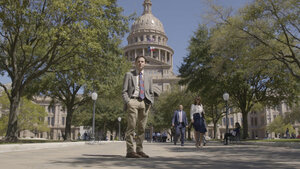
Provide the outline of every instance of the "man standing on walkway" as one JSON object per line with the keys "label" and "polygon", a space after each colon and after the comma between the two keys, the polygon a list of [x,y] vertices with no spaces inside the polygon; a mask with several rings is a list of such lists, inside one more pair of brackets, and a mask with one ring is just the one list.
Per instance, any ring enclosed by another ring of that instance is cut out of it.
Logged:
{"label": "man standing on walkway", "polygon": [[186,118],[186,113],[187,112],[183,111],[183,106],[181,105],[179,105],[179,110],[176,110],[174,113],[172,120],[172,126],[175,127],[175,134],[174,141],[174,145],[176,145],[179,135],[181,135],[181,146],[184,146],[185,130],[185,129],[188,124],[187,117]]}
{"label": "man standing on walkway", "polygon": [[[126,158],[148,158],[150,157],[143,152],[143,144],[145,128],[147,121],[148,113],[150,108],[154,101],[154,97],[152,87],[152,79],[144,73],[144,68],[146,61],[144,56],[137,56],[135,62],[136,69],[132,71],[125,74],[122,93],[123,99],[125,103],[124,108],[127,112],[127,118],[126,143],[127,151]],[[136,153],[134,150],[133,140],[134,136],[134,132],[136,132]],[[137,132],[135,130],[137,126]]]}

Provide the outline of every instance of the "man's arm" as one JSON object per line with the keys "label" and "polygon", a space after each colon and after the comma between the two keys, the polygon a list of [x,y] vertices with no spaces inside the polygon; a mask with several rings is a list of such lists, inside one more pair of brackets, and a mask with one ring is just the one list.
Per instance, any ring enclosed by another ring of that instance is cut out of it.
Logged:
{"label": "man's arm", "polygon": [[186,124],[185,122],[186,126],[188,126],[188,122],[187,113],[185,111],[185,120]]}
{"label": "man's arm", "polygon": [[125,103],[128,103],[130,99],[129,98],[128,91],[129,89],[128,82],[130,78],[130,74],[128,73],[126,73],[124,77],[123,86],[122,94],[123,100]]}
{"label": "man's arm", "polygon": [[176,111],[175,110],[172,120],[172,126],[174,126],[175,122]]}

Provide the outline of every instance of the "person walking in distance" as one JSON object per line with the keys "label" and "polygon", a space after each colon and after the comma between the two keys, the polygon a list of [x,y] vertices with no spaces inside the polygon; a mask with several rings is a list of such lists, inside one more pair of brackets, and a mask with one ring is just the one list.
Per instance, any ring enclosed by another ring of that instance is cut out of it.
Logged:
{"label": "person walking in distance", "polygon": [[190,112],[191,122],[193,123],[195,139],[196,142],[195,145],[198,149],[200,145],[201,149],[202,148],[203,142],[203,137],[205,133],[206,132],[207,132],[204,116],[204,113],[203,106],[201,103],[201,99],[199,96],[195,98],[194,102],[191,106]]}
{"label": "person walking in distance", "polygon": [[174,145],[176,145],[179,135],[181,135],[181,140],[180,138],[181,144],[181,146],[184,146],[185,130],[185,129],[188,124],[187,117],[186,118],[186,113],[187,112],[183,111],[183,106],[181,105],[179,105],[179,110],[176,110],[174,113],[172,120],[172,126],[175,127],[175,134],[174,141]]}
{"label": "person walking in distance", "polygon": [[[154,101],[154,98],[152,86],[152,81],[151,77],[144,73],[144,67],[146,63],[146,60],[144,56],[137,56],[135,62],[136,69],[132,71],[125,74],[123,86],[122,96],[125,103],[124,108],[127,112],[127,125],[126,134],[125,138],[127,151],[126,158],[149,158],[149,156],[143,152],[143,144],[145,128],[147,122],[148,114],[150,108]],[[136,133],[136,153],[134,150],[133,140],[135,131]]]}

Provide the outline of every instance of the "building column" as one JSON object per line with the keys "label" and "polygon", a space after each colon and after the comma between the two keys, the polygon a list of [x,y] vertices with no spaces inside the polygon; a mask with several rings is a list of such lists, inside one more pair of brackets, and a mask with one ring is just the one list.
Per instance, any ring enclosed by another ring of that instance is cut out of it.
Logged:
{"label": "building column", "polygon": [[150,57],[153,58],[153,52],[154,51],[150,50]]}
{"label": "building column", "polygon": [[142,48],[142,53],[144,57],[145,55],[145,48]]}
{"label": "building column", "polygon": [[134,51],[135,59],[137,57],[137,53],[135,48]]}
{"label": "building column", "polygon": [[158,60],[161,61],[161,49],[159,49],[158,52]]}

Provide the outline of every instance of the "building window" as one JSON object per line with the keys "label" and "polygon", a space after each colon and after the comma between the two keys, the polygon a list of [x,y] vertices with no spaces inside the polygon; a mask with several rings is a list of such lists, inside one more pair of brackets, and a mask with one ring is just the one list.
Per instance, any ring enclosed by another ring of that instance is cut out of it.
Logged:
{"label": "building window", "polygon": [[147,35],[146,38],[148,42],[152,42],[151,41],[150,35]]}
{"label": "building window", "polygon": [[226,123],[226,119],[224,117],[223,119],[222,125],[223,127]]}
{"label": "building window", "polygon": [[61,111],[64,112],[65,112],[65,106],[61,106]]}
{"label": "building window", "polygon": [[230,118],[230,122],[231,126],[234,126],[234,119],[232,118]]}
{"label": "building window", "polygon": [[256,118],[255,116],[254,121],[256,127],[258,125],[257,121],[257,117]]}
{"label": "building window", "polygon": [[277,105],[276,108],[277,112],[278,111],[282,110],[280,109],[280,105]]}
{"label": "building window", "polygon": [[49,104],[48,108],[48,112],[51,113],[51,112],[55,114],[55,106],[50,106]]}
{"label": "building window", "polygon": [[52,106],[52,112],[54,115],[56,111],[55,106]]}
{"label": "building window", "polygon": [[54,125],[55,120],[53,116],[51,119],[51,125],[54,126]]}
{"label": "building window", "polygon": [[62,125],[65,125],[65,117],[62,117]]}
{"label": "building window", "polygon": [[156,40],[156,36],[153,36],[152,39],[155,43]]}
{"label": "building window", "polygon": [[264,125],[265,123],[265,118],[266,117],[262,116],[261,121],[261,125]]}
{"label": "building window", "polygon": [[48,117],[48,125],[50,125],[50,117]]}

